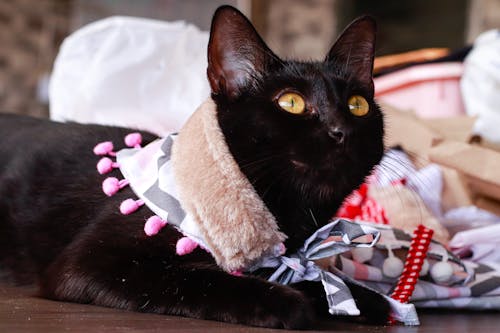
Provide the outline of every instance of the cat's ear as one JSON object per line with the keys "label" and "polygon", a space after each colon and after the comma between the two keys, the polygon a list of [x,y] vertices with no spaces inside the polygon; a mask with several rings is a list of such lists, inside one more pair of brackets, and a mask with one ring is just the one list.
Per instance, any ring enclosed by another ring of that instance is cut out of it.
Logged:
{"label": "cat's ear", "polygon": [[207,73],[213,94],[218,95],[222,94],[231,99],[236,97],[257,78],[264,73],[267,66],[275,56],[265,44],[248,19],[240,12],[236,9],[230,6],[221,6],[215,13],[212,21],[208,51],[208,64]]}
{"label": "cat's ear", "polygon": [[326,58],[326,62],[334,62],[337,67],[343,68],[369,87],[373,89],[373,78],[372,80],[376,35],[376,22],[371,16],[363,16],[353,21],[342,33],[330,50]]}

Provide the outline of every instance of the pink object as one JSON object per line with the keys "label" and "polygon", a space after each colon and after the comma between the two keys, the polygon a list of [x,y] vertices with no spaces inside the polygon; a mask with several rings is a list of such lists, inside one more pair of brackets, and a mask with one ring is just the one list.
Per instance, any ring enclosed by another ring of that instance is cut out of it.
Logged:
{"label": "pink object", "polygon": [[126,145],[129,147],[138,148],[142,147],[141,146],[142,140],[142,135],[139,133],[135,132],[127,135],[124,140]]}
{"label": "pink object", "polygon": [[97,164],[97,169],[100,174],[104,174],[108,173],[114,169],[119,167],[119,164],[115,162],[113,162],[110,158],[106,157],[102,157]]}
{"label": "pink object", "polygon": [[128,215],[136,211],[143,205],[144,205],[144,201],[139,199],[140,200],[126,199],[121,203],[120,208],[120,212],[124,215]]}
{"label": "pink object", "polygon": [[241,270],[238,270],[230,272],[231,275],[239,277],[243,276],[243,274]]}
{"label": "pink object", "polygon": [[279,246],[279,253],[280,255],[284,255],[286,252],[286,248],[284,244],[285,243],[280,243]]}
{"label": "pink object", "polygon": [[155,215],[153,216],[149,217],[144,226],[144,230],[147,236],[152,236],[157,234],[163,227],[167,225],[167,221],[166,221]]}
{"label": "pink object", "polygon": [[[481,263],[496,262],[500,262],[500,224],[496,223],[489,225],[475,228],[458,232],[449,242],[449,246],[455,254],[461,257],[470,257],[475,262]],[[475,211],[461,214],[468,217],[479,213]]]}
{"label": "pink object", "polygon": [[107,142],[102,142],[98,144],[94,147],[93,151],[95,155],[103,156],[106,155],[115,156],[116,154],[117,153],[113,152],[114,147],[112,142],[110,141],[105,141]]}
{"label": "pink object", "polygon": [[363,183],[358,189],[354,191],[345,199],[335,216],[337,217],[346,218],[354,220],[368,221],[381,224],[389,224],[384,208],[377,203],[374,199],[368,196],[368,183]]}
{"label": "pink object", "polygon": [[108,177],[103,181],[102,185],[102,189],[104,193],[108,196],[112,196],[118,192],[121,189],[129,184],[129,181],[125,179],[121,180],[116,179],[118,178],[112,177]]}
{"label": "pink object", "polygon": [[182,237],[177,241],[176,248],[176,253],[179,255],[185,255],[190,253],[194,251],[198,245],[198,243],[187,237]]}
{"label": "pink object", "polygon": [[439,118],[460,115],[465,113],[460,87],[460,81],[463,71],[463,64],[458,62],[417,65],[378,77],[374,79],[375,89],[375,98],[379,101],[403,110],[414,110],[417,115],[424,118]]}

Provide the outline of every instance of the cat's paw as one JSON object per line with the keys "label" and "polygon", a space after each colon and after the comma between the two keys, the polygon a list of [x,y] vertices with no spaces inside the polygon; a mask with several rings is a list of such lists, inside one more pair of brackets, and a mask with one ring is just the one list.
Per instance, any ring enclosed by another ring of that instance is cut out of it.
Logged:
{"label": "cat's paw", "polygon": [[301,292],[285,286],[270,285],[265,298],[255,309],[255,315],[251,325],[273,328],[296,329],[303,329],[310,328],[315,318],[314,308],[308,298]]}
{"label": "cat's paw", "polygon": [[361,287],[355,284],[347,283],[351,292],[360,311],[362,316],[363,322],[370,324],[377,325],[382,325],[386,324],[389,318],[390,311],[390,307],[389,303],[383,296],[372,291]]}

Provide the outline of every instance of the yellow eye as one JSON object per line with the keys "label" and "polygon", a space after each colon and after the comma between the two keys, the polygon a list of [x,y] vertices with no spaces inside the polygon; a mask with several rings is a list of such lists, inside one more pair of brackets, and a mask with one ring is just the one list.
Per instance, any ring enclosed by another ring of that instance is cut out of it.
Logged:
{"label": "yellow eye", "polygon": [[282,95],[281,95],[278,100],[278,105],[284,110],[290,113],[295,114],[303,114],[305,110],[305,104],[304,100],[299,94],[295,93],[286,93]]}
{"label": "yellow eye", "polygon": [[360,117],[366,115],[369,111],[369,105],[365,98],[359,95],[353,95],[348,99],[348,103],[349,111],[354,115]]}

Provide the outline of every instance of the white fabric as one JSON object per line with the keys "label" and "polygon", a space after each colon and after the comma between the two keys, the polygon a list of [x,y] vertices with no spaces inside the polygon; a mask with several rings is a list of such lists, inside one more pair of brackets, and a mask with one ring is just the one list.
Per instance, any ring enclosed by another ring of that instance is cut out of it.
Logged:
{"label": "white fabric", "polygon": [[[186,214],[182,209],[177,199],[177,190],[170,159],[169,152],[162,149],[167,140],[175,141],[175,134],[168,137],[154,141],[142,148],[121,149],[117,154],[117,161],[120,166],[120,170],[123,175],[129,182],[130,186],[138,197],[144,201],[148,208],[161,218],[171,224],[176,226],[178,230],[195,241],[207,250],[210,250],[201,233],[194,219],[190,214]],[[171,196],[166,201],[164,197],[154,196],[160,192],[159,190]],[[182,215],[172,216],[171,213],[180,211],[182,211]],[[151,189],[158,189],[151,195]],[[172,208],[172,212],[168,211]]]}
{"label": "white fabric", "polygon": [[390,149],[385,154],[378,166],[375,167],[374,180],[376,185],[381,186],[390,186],[392,182],[403,179],[407,179],[407,186],[418,194],[427,207],[436,217],[440,218],[443,214],[441,206],[441,195],[443,188],[443,178],[440,166],[436,164],[429,164],[421,169],[417,170],[414,164],[409,157],[406,152],[395,149]]}
{"label": "white fabric", "polygon": [[461,81],[461,88],[466,111],[469,115],[478,117],[474,128],[474,132],[479,134],[489,140],[496,143],[500,143],[500,131],[498,131],[500,124],[500,83],[500,30],[490,30],[480,35],[476,40],[473,48],[465,60],[464,64],[465,66],[463,75]]}
{"label": "white fabric", "polygon": [[449,243],[450,248],[451,248],[458,252],[465,250],[469,250],[472,254],[470,260],[481,263],[500,263],[500,251],[498,251],[500,244],[500,224],[495,224],[489,226],[458,232]]}
{"label": "white fabric", "polygon": [[65,40],[56,59],[49,87],[50,111],[52,120],[117,125],[148,130],[161,136],[178,131],[190,115],[209,95],[209,86],[206,78],[208,33],[199,30],[194,26],[181,21],[173,22],[164,22],[148,19],[124,17],[111,17],[88,25],[75,32]]}

